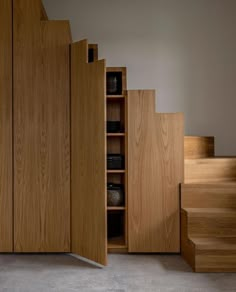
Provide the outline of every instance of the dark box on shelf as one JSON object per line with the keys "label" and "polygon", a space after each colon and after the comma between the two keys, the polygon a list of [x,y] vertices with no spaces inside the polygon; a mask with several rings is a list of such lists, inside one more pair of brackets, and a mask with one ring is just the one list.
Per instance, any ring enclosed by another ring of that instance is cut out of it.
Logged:
{"label": "dark box on shelf", "polygon": [[107,169],[111,169],[118,170],[124,169],[124,156],[120,154],[107,154]]}
{"label": "dark box on shelf", "polygon": [[117,133],[122,132],[122,128],[121,123],[120,121],[107,121],[107,133]]}

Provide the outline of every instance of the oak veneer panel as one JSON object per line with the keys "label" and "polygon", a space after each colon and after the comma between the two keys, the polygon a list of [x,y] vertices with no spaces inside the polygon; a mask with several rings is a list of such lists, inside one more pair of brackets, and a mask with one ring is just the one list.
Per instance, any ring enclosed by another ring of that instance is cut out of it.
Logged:
{"label": "oak veneer panel", "polygon": [[236,208],[236,183],[215,183],[209,184],[181,184],[181,207],[184,208]]}
{"label": "oak veneer panel", "polygon": [[180,252],[180,246],[179,198],[179,185],[183,180],[183,155],[184,151],[183,144],[184,137],[183,130],[183,114],[161,114],[155,113],[155,96],[154,91],[128,91],[128,131],[129,135],[128,140],[128,229],[128,244],[129,252]]}
{"label": "oak veneer panel", "polygon": [[11,252],[13,247],[13,225],[12,215],[13,217],[12,208],[12,2],[9,0],[0,0],[0,252]]}
{"label": "oak veneer panel", "polygon": [[214,137],[186,136],[184,138],[184,158],[187,159],[194,159],[210,157],[214,157],[214,151],[215,153],[214,146]]}
{"label": "oak veneer panel", "polygon": [[184,170],[185,174],[185,178],[184,183],[213,183],[232,182],[236,182],[236,157],[216,157],[214,158],[188,159],[185,159],[185,168]]}
{"label": "oak veneer panel", "polygon": [[236,231],[236,209],[224,208],[186,208],[183,210],[187,213],[188,221],[188,236],[203,237],[235,237]]}
{"label": "oak veneer panel", "polygon": [[72,213],[72,252],[101,264],[106,265],[107,261],[107,226],[106,222],[107,218],[106,209],[106,127],[105,129],[106,113],[105,78],[105,61],[103,60],[87,64],[87,59],[88,45],[86,40],[80,42],[72,44],[71,53],[71,136],[72,146],[71,150],[72,176],[72,191],[71,195],[72,201],[71,207]]}
{"label": "oak veneer panel", "polygon": [[14,252],[70,252],[70,81],[69,77],[70,69],[70,54],[69,45],[71,41],[70,31],[68,21],[40,22],[41,8],[41,2],[28,0],[14,0],[14,101],[14,240]]}
{"label": "oak veneer panel", "polygon": [[181,254],[182,256],[192,268],[194,271],[195,267],[195,247],[192,241],[190,239],[189,241],[188,232],[188,220],[186,212],[185,213],[182,209],[181,212]]}

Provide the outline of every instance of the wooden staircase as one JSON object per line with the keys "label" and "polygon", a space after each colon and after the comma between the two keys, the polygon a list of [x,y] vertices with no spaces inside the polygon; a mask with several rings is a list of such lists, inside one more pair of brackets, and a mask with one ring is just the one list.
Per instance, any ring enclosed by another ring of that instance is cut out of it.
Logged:
{"label": "wooden staircase", "polygon": [[214,157],[214,138],[210,137],[185,137],[185,181],[181,188],[181,254],[191,266],[195,272],[236,272],[236,157]]}

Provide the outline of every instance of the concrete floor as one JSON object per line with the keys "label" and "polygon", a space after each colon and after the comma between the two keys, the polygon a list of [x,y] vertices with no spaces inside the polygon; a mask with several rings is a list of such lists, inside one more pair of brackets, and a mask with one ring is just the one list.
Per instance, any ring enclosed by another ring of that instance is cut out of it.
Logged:
{"label": "concrete floor", "polygon": [[0,292],[73,292],[77,291],[86,292],[100,291],[119,292],[127,291],[144,292],[170,292],[174,291],[183,292],[197,292],[236,291],[236,274],[194,274],[189,267],[180,256],[174,255],[109,255],[109,266],[103,269],[92,266],[68,255],[0,255]]}

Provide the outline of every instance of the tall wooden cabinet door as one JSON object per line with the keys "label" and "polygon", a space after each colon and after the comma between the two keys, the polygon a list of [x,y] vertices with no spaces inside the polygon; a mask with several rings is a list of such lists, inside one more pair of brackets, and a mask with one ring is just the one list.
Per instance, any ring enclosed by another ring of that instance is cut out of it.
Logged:
{"label": "tall wooden cabinet door", "polygon": [[183,128],[183,114],[163,114],[155,113],[155,96],[154,91],[128,91],[128,199],[128,248],[129,252],[180,252],[180,246],[179,199],[179,185],[183,180],[183,143],[184,139]]}
{"label": "tall wooden cabinet door", "polygon": [[70,246],[70,46],[71,40],[69,23],[65,21],[42,21],[42,6],[40,0],[13,0],[14,30],[14,139],[14,252],[70,252]]}
{"label": "tall wooden cabinet door", "polygon": [[88,45],[86,40],[72,44],[71,57],[71,140],[72,145],[71,150],[71,160],[72,166],[71,170],[72,180],[71,198],[72,226],[71,230],[72,234],[72,252],[99,264],[106,265],[107,261],[106,201],[106,130],[105,126],[106,114],[105,85],[105,63],[103,60],[88,64]]}
{"label": "tall wooden cabinet door", "polygon": [[12,0],[0,0],[0,252],[12,252],[13,230],[12,196]]}

